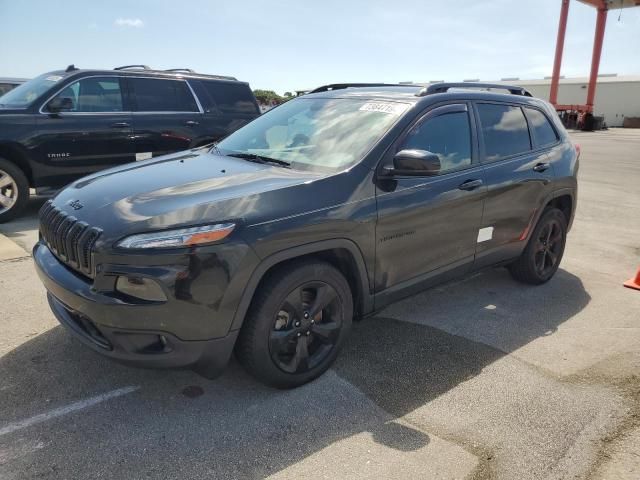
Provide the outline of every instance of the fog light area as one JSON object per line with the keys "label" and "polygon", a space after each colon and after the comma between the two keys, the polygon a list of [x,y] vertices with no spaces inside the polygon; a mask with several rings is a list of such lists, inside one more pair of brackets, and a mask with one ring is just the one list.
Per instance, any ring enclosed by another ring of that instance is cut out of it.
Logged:
{"label": "fog light area", "polygon": [[121,293],[133,297],[148,301],[154,301],[161,302],[167,300],[166,296],[158,283],[153,280],[147,278],[134,276],[118,276],[116,283],[116,290]]}

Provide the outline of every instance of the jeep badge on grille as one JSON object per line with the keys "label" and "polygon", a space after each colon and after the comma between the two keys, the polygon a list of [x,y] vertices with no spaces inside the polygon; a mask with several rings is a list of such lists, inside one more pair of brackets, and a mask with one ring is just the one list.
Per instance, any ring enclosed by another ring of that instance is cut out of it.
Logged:
{"label": "jeep badge on grille", "polygon": [[71,200],[73,201],[69,201],[68,204],[70,206],[75,210],[79,210],[79,209],[83,208],[83,204],[78,200]]}

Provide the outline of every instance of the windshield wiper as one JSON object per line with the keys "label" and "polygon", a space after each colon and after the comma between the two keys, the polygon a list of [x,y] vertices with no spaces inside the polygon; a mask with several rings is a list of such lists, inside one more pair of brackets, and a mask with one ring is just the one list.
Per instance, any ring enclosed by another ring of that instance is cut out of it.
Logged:
{"label": "windshield wiper", "polygon": [[202,150],[206,149],[209,154],[211,151],[215,151],[216,154],[222,155],[217,146],[217,142],[213,142],[193,148],[192,150]]}
{"label": "windshield wiper", "polygon": [[286,161],[272,158],[251,153],[245,152],[234,152],[227,154],[227,156],[244,159],[249,161],[263,164],[266,163],[271,163],[279,165],[285,167],[290,167],[290,163]]}

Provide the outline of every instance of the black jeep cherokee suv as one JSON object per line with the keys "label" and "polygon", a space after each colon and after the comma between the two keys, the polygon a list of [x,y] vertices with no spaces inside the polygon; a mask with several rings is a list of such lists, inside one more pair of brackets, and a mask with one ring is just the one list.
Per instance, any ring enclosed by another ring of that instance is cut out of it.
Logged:
{"label": "black jeep cherokee suv", "polygon": [[48,72],[23,84],[0,97],[0,223],[14,218],[27,203],[30,187],[43,194],[56,190],[80,177],[108,167],[203,145],[220,139],[259,115],[258,105],[248,84],[231,77],[198,74],[188,69],[157,71],[143,65],[132,65],[109,70],[80,70],[72,66],[63,71]]}
{"label": "black jeep cherokee suv", "polygon": [[349,333],[352,318],[364,316],[435,283],[491,265],[506,264],[516,279],[533,284],[547,282],[558,269],[576,206],[578,153],[550,105],[513,86],[507,95],[441,83],[428,87],[346,84],[323,87],[267,112],[209,149],[195,149],[108,170],[77,180],[44,205],[40,214],[40,240],[32,252],[54,314],[82,343],[103,355],[134,365],[164,367],[189,365],[210,378],[221,371],[233,351],[248,371],[265,383],[279,387],[293,387],[314,379],[332,364]]}

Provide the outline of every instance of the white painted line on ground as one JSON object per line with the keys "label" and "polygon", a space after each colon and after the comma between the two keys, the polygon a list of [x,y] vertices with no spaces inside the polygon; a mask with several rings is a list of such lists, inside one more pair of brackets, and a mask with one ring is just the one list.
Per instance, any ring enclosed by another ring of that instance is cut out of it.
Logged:
{"label": "white painted line on ground", "polygon": [[139,386],[130,386],[115,390],[99,395],[75,402],[71,404],[16,422],[11,423],[1,428],[0,429],[0,436],[2,436],[27,427],[50,420],[57,417],[63,416],[70,413],[87,408],[107,400],[134,392],[140,388]]}

